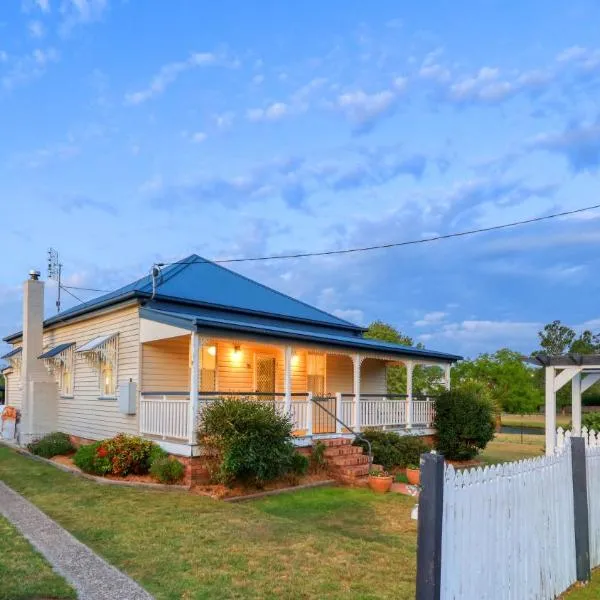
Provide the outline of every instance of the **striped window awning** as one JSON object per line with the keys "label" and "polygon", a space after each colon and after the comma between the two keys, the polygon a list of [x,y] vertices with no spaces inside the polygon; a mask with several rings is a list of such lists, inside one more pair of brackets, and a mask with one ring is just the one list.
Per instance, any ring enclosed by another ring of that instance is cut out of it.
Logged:
{"label": "striped window awning", "polygon": [[23,348],[19,347],[12,350],[6,354],[0,357],[0,359],[8,359],[15,358],[22,353],[22,349]]}
{"label": "striped window awning", "polygon": [[50,359],[60,359],[60,355],[65,353],[68,350],[74,346],[75,342],[70,342],[66,343],[60,344],[46,351],[37,358],[46,360]]}
{"label": "striped window awning", "polygon": [[105,348],[107,344],[117,336],[117,334],[110,334],[108,335],[100,336],[92,339],[76,349],[76,352],[81,353],[97,352],[101,352]]}

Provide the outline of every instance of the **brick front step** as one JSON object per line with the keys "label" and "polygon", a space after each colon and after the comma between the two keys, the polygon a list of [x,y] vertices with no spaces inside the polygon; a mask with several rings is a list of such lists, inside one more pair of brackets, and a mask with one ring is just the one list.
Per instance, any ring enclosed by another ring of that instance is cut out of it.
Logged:
{"label": "brick front step", "polygon": [[328,464],[333,467],[337,466],[338,467],[354,465],[368,464],[368,456],[361,454],[354,454],[354,455],[331,457],[328,458]]}
{"label": "brick front step", "polygon": [[364,464],[362,465],[358,465],[348,466],[333,468],[332,472],[342,477],[354,477],[354,478],[366,475],[368,475],[369,471],[369,464]]}
{"label": "brick front step", "polygon": [[321,439],[313,442],[313,444],[318,443],[322,444],[328,448],[351,445],[353,440],[349,438],[333,438],[329,439]]}
{"label": "brick front step", "polygon": [[364,449],[358,446],[344,445],[345,446],[327,448],[324,452],[324,455],[329,459],[338,456],[343,456],[361,454]]}

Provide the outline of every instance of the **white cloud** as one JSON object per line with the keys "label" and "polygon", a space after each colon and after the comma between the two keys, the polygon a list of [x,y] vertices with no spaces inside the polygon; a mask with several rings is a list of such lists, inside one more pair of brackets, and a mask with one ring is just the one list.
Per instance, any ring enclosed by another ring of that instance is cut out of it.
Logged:
{"label": "white cloud", "polygon": [[429,326],[440,324],[445,318],[448,314],[447,312],[439,311],[434,311],[425,314],[422,319],[415,321],[414,325],[418,327]]}
{"label": "white cloud", "polygon": [[64,18],[61,28],[61,34],[68,34],[76,25],[91,23],[100,20],[103,16],[109,5],[109,0],[62,0],[60,7],[60,11]]}
{"label": "white cloud", "polygon": [[389,89],[378,92],[372,94],[368,94],[362,90],[344,93],[340,95],[337,100],[337,106],[346,116],[349,120],[362,127],[370,124],[383,115],[391,111],[396,101],[397,97],[395,92]]}
{"label": "white cloud", "polygon": [[333,314],[339,318],[349,321],[356,324],[364,324],[364,312],[359,309],[335,309],[332,314]]}
{"label": "white cloud", "polygon": [[200,143],[204,142],[207,138],[208,137],[206,133],[202,132],[197,132],[193,134],[192,134],[191,138],[194,143]]}
{"label": "white cloud", "polygon": [[276,102],[263,109],[257,108],[247,110],[247,116],[248,120],[256,122],[259,121],[276,121],[281,119],[290,113],[290,106],[282,102]]}
{"label": "white cloud", "polygon": [[42,11],[42,12],[46,13],[50,12],[50,1],[48,0],[36,0],[36,4]]}
{"label": "white cloud", "polygon": [[235,114],[230,111],[214,115],[212,118],[214,122],[216,127],[221,130],[227,130],[231,128],[233,124],[235,118]]}
{"label": "white cloud", "polygon": [[28,23],[28,28],[30,36],[37,39],[41,39],[45,34],[45,30],[43,24],[39,20],[35,20]]}
{"label": "white cloud", "polygon": [[10,67],[2,78],[0,78],[0,85],[6,89],[12,89],[18,85],[23,84],[42,75],[45,71],[49,64],[57,62],[60,56],[57,50],[51,47],[46,49],[36,49],[29,54],[19,57],[10,57],[5,53],[0,53],[0,62],[10,63]]}
{"label": "white cloud", "polygon": [[125,97],[126,104],[133,105],[138,105],[143,103],[164,92],[167,87],[176,81],[181,74],[187,71],[197,68],[213,66],[220,66],[234,68],[239,64],[237,60],[227,58],[225,55],[207,52],[202,53],[192,53],[185,61],[172,62],[161,67],[157,73],[152,79],[147,87],[139,91],[127,93]]}

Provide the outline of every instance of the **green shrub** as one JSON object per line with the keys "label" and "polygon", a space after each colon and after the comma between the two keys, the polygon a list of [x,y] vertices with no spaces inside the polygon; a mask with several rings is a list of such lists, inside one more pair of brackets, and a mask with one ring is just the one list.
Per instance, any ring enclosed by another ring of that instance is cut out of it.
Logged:
{"label": "green shrub", "polygon": [[164,456],[160,456],[153,461],[150,468],[150,474],[161,483],[168,484],[178,483],[183,478],[185,470],[184,465],[178,460],[172,457]]}
{"label": "green shrub", "polygon": [[168,454],[154,443],[137,436],[132,436],[124,434],[118,434],[117,436],[88,445],[80,447],[73,459],[75,464],[82,470],[88,473],[99,475],[111,474],[119,476],[125,476],[131,473],[136,475],[147,474],[153,462],[166,456]]}
{"label": "green shrub", "polygon": [[304,475],[307,473],[309,466],[309,459],[304,455],[296,451],[292,456],[291,471],[297,475]]}
{"label": "green shrub", "polygon": [[445,391],[439,395],[436,401],[434,425],[437,431],[436,442],[436,449],[448,459],[453,460],[469,460],[475,457],[479,451],[485,448],[488,442],[493,439],[495,427],[494,418],[494,411],[491,401],[470,385]]}
{"label": "green shrub", "polygon": [[61,432],[53,432],[34,442],[27,445],[28,450],[34,454],[46,458],[52,458],[53,456],[66,454],[74,450],[74,446],[72,444],[68,435]]}
{"label": "green shrub", "polygon": [[[429,446],[418,436],[407,435],[401,436],[396,433],[372,429],[367,429],[361,434],[362,438],[366,438],[371,443],[371,447],[373,454],[373,463],[382,465],[387,470],[397,467],[405,468],[410,464],[419,464],[421,454],[425,453],[429,451]],[[364,439],[357,438],[353,444],[363,447],[365,454],[368,452],[368,445]]]}
{"label": "green shrub", "polygon": [[588,428],[588,430],[592,429],[598,433],[600,430],[600,412],[587,412],[582,414],[582,427],[584,426]]}
{"label": "green shrub", "polygon": [[202,421],[198,432],[200,441],[212,455],[216,455],[219,465],[217,477],[222,482],[229,483],[236,479],[252,483],[260,487],[267,481],[275,479],[291,471],[296,451],[292,442],[292,423],[288,417],[277,413],[272,406],[263,403],[253,402],[236,398],[218,398],[204,410]]}
{"label": "green shrub", "polygon": [[313,471],[322,471],[326,466],[326,460],[325,455],[326,445],[321,441],[317,441],[312,447],[310,461],[310,466]]}
{"label": "green shrub", "polygon": [[111,462],[105,453],[101,450],[103,442],[99,441],[92,444],[82,446],[78,449],[73,458],[74,464],[84,472],[95,475],[106,475],[112,471],[112,466]]}

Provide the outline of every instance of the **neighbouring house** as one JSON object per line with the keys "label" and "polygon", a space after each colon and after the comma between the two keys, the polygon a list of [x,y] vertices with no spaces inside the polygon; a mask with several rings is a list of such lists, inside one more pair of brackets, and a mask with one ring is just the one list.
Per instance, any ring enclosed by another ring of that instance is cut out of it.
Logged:
{"label": "neighbouring house", "polygon": [[[435,404],[428,398],[412,398],[412,371],[417,364],[442,366],[447,386],[451,366],[460,356],[363,338],[364,329],[206,260],[195,254],[115,291],[43,320],[44,284],[35,271],[24,284],[23,307],[23,331],[4,337],[13,349],[2,357],[10,364],[5,370],[6,403],[21,409],[18,440],[21,444],[56,429],[83,440],[98,440],[123,432],[153,439],[172,454],[191,459],[201,453],[196,441],[195,426],[203,407],[217,397],[231,395],[268,403],[292,416],[298,445],[310,445],[313,439],[346,435],[365,427],[381,427],[407,432],[429,433]],[[386,368],[400,363],[407,367],[407,395],[394,397],[387,394]]]}

